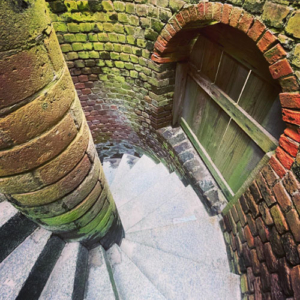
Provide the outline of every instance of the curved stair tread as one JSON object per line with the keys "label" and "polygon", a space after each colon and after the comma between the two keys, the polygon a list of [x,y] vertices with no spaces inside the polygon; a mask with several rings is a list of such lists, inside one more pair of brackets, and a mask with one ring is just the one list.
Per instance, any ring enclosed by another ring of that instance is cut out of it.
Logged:
{"label": "curved stair tread", "polygon": [[143,193],[143,192],[147,190],[156,183],[161,181],[169,175],[169,173],[166,169],[162,164],[158,164],[149,170],[144,172],[134,180],[130,181],[127,181],[127,184],[122,186],[124,187],[120,190],[116,189],[112,189],[112,194],[118,207],[121,207],[132,199]]}
{"label": "curved stair tread", "polygon": [[29,236],[0,264],[0,284],[1,298],[6,300],[15,299],[18,295],[31,270],[50,237],[51,233],[44,229],[40,228],[36,230]]}
{"label": "curved stair tread", "polygon": [[189,221],[173,225],[146,230],[129,233],[126,234],[126,239],[146,245],[166,252],[198,262],[204,262],[208,263],[213,267],[229,273],[229,265],[224,241],[223,236],[216,217],[208,219],[210,221],[204,220]]}
{"label": "curved stair tread", "polygon": [[53,270],[52,271],[39,299],[40,300],[51,300],[55,299],[64,300],[68,300],[76,298],[81,298],[81,295],[77,295],[77,293],[82,294],[82,298],[83,297],[85,281],[85,271],[87,264],[85,264],[85,260],[87,263],[88,255],[88,251],[79,243],[69,243],[65,245],[65,246]]}
{"label": "curved stair tread", "polygon": [[233,274],[220,272],[220,270],[214,268],[204,263],[197,263],[188,259],[176,256],[157,249],[129,241],[126,238],[122,243],[121,248],[126,254],[138,267],[166,298],[172,300],[183,300],[181,299],[197,300],[201,299],[210,300],[220,299],[225,300],[240,300],[239,276]]}
{"label": "curved stair tread", "polygon": [[132,182],[138,177],[142,174],[149,171],[153,169],[157,164],[147,156],[143,155],[141,158],[137,158],[137,160],[133,167],[127,172],[119,182],[111,187],[112,193],[117,193],[123,190],[124,186],[125,187]]}
{"label": "curved stair tread", "polygon": [[149,280],[139,269],[127,256],[117,245],[115,245],[107,251],[107,256],[109,261],[112,268],[118,291],[121,299],[126,300],[167,300],[156,288]]}
{"label": "curved stair tread", "polygon": [[117,171],[115,174],[114,180],[112,182],[110,188],[111,186],[111,190],[114,186],[116,186],[123,180],[126,175],[139,159],[138,157],[127,154],[124,154],[117,169]]}
{"label": "curved stair tread", "polygon": [[[159,206],[148,214],[142,219],[133,226],[128,229],[127,232],[128,233],[145,230],[168,226],[174,224],[181,223],[189,221],[204,219],[208,221],[210,218],[205,209],[203,205],[200,201],[198,197],[190,186],[185,188],[178,194],[170,198],[166,197],[166,198],[160,197],[164,200],[161,206]],[[129,214],[125,215],[124,213],[123,224],[126,223],[126,219],[132,218]],[[119,211],[121,215],[122,209]],[[171,187],[169,192],[172,191]],[[134,208],[132,211],[136,211]]]}
{"label": "curved stair tread", "polygon": [[113,286],[114,280],[112,273],[106,262],[106,257],[105,259],[106,254],[103,248],[100,246],[89,251],[89,264],[88,268],[89,270],[87,282],[85,290],[85,295],[84,300],[93,300],[98,299],[101,295],[101,299],[112,300],[119,299],[115,286]]}
{"label": "curved stair tread", "polygon": [[117,158],[104,158],[102,166],[103,166],[103,170],[106,178],[109,185],[113,182],[115,176],[118,169],[118,167],[121,161],[121,159]]}
{"label": "curved stair tread", "polygon": [[0,228],[10,219],[18,213],[18,210],[14,207],[8,202],[6,201],[2,201],[4,202],[0,202]]}
{"label": "curved stair tread", "polygon": [[179,184],[176,180],[177,177],[175,173],[172,173],[154,185],[148,188],[148,189],[125,204],[118,209],[122,222],[124,229],[127,230],[144,219],[155,210],[162,205],[171,198],[174,197],[185,189],[184,185],[180,182]]}

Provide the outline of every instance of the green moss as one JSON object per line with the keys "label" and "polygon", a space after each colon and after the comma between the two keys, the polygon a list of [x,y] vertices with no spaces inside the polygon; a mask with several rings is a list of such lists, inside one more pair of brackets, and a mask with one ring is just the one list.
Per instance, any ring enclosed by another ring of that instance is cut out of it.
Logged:
{"label": "green moss", "polygon": [[129,35],[125,38],[127,38],[127,42],[132,45],[135,45],[136,43],[136,39],[133,35]]}
{"label": "green moss", "polygon": [[117,23],[113,25],[113,31],[117,33],[124,33],[124,26],[121,24]]}
{"label": "green moss", "polygon": [[85,42],[89,39],[88,38],[87,34],[79,33],[77,34],[75,34],[76,41],[79,42]]}
{"label": "green moss", "polygon": [[83,52],[78,52],[78,57],[82,59],[88,59],[89,57],[89,52],[85,51],[81,51]]}
{"label": "green moss", "polygon": [[123,26],[125,27],[125,30],[128,35],[134,35],[135,33],[135,27],[128,25]]}
{"label": "green moss", "polygon": [[89,33],[88,36],[88,40],[92,42],[97,42],[98,40],[98,35],[93,33]]}
{"label": "green moss", "polygon": [[62,44],[61,47],[62,52],[64,53],[72,51],[72,48],[70,44]]}
{"label": "green moss", "polygon": [[76,38],[74,34],[64,34],[63,37],[64,37],[64,41],[67,42],[75,42],[76,40]]}
{"label": "green moss", "polygon": [[80,26],[80,31],[85,32],[89,32],[93,30],[94,28],[94,24],[90,23],[82,23],[78,26]]}
{"label": "green moss", "polygon": [[93,43],[93,46],[95,50],[100,51],[104,50],[104,44],[102,43],[97,42],[99,43]]}
{"label": "green moss", "polygon": [[137,46],[143,48],[145,48],[147,43],[145,40],[141,39],[137,39]]}
{"label": "green moss", "polygon": [[118,68],[124,68],[124,62],[120,61],[115,61],[115,66]]}
{"label": "green moss", "polygon": [[75,51],[79,51],[83,50],[83,44],[81,43],[73,43],[72,45],[72,49]]}
{"label": "green moss", "polygon": [[77,6],[79,11],[88,11],[90,10],[89,3],[87,0],[83,0],[81,1],[77,1]]}
{"label": "green moss", "polygon": [[120,58],[120,54],[116,52],[111,52],[110,55],[111,59],[116,60],[118,60]]}
{"label": "green moss", "polygon": [[102,1],[102,5],[104,10],[107,11],[112,11],[114,10],[114,6],[112,2],[110,1]]}
{"label": "green moss", "polygon": [[83,43],[83,50],[93,50],[93,43],[87,42],[85,43]]}
{"label": "green moss", "polygon": [[118,42],[118,38],[117,34],[113,33],[109,33],[108,36],[110,42]]}
{"label": "green moss", "polygon": [[109,32],[113,32],[114,30],[113,24],[109,23],[104,23],[103,26],[104,31]]}
{"label": "green moss", "polygon": [[118,42],[121,43],[125,43],[126,41],[126,36],[124,35],[118,34]]}
{"label": "green moss", "polygon": [[126,3],[126,12],[130,14],[134,14],[135,12],[135,5],[131,3]]}
{"label": "green moss", "polygon": [[112,51],[113,49],[113,44],[111,43],[106,43],[105,46],[105,50],[108,51]]}
{"label": "green moss", "polygon": [[70,32],[75,33],[80,32],[80,28],[79,24],[75,23],[68,23],[67,25],[69,33]]}
{"label": "green moss", "polygon": [[98,36],[98,40],[104,42],[108,41],[109,40],[108,37],[107,33],[99,33]]}
{"label": "green moss", "polygon": [[119,1],[115,1],[114,4],[113,4],[116,11],[121,11],[121,12],[125,11],[125,4],[123,2]]}

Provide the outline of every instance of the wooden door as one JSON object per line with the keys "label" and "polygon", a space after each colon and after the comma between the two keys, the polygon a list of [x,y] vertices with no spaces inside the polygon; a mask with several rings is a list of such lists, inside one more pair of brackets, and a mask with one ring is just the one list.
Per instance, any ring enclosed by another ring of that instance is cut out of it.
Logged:
{"label": "wooden door", "polygon": [[276,149],[278,144],[277,140],[285,128],[281,118],[281,111],[278,97],[279,93],[279,86],[266,71],[268,66],[252,41],[243,34],[224,25],[219,24],[200,31],[200,34],[187,63],[178,64],[176,78],[176,85],[174,100],[174,124],[178,120],[229,200],[240,196],[251,182],[258,171],[268,159],[268,153]]}

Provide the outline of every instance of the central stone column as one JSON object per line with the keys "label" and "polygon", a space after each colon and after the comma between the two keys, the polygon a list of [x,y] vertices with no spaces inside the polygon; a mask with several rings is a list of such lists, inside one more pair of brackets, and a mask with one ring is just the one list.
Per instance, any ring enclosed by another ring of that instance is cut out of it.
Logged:
{"label": "central stone column", "polygon": [[68,241],[80,241],[90,247],[99,241],[106,249],[114,243],[119,243],[124,234],[117,210],[104,175],[87,123],[66,64],[64,60],[55,34],[46,11],[44,0],[0,0],[0,164],[0,191],[22,213],[43,227],[57,234]]}

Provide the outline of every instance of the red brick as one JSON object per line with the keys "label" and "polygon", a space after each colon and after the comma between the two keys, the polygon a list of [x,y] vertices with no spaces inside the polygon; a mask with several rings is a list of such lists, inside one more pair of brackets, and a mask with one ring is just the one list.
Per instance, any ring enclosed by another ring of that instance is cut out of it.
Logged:
{"label": "red brick", "polygon": [[213,12],[213,4],[210,2],[206,2],[205,5],[205,19],[208,20],[212,20]]}
{"label": "red brick", "polygon": [[294,202],[295,207],[300,215],[300,194],[299,192],[295,194],[294,194],[292,198],[293,204]]}
{"label": "red brick", "polygon": [[255,246],[257,253],[257,255],[260,261],[265,261],[265,257],[264,253],[263,244],[259,236],[258,236],[256,237],[255,238]]}
{"label": "red brick", "polygon": [[281,106],[285,108],[291,108],[300,109],[300,94],[298,93],[282,93],[281,92],[280,97]]}
{"label": "red brick", "polygon": [[261,279],[258,277],[256,277],[254,281],[254,299],[257,300],[263,300],[262,295]]}
{"label": "red brick", "polygon": [[297,153],[298,153],[299,143],[296,142],[291,139],[283,134],[280,138],[279,141],[279,145],[289,154],[294,157],[296,157]]}
{"label": "red brick", "polygon": [[287,127],[284,131],[285,134],[297,142],[300,142],[300,128],[297,126],[290,124],[286,124],[286,128]]}
{"label": "red brick", "polygon": [[264,252],[266,260],[266,264],[268,268],[268,270],[272,273],[277,271],[278,267],[278,263],[277,259],[272,250],[271,244],[269,243],[265,243],[264,246]]}
{"label": "red brick", "polygon": [[293,265],[295,265],[300,264],[300,262],[299,255],[297,250],[297,246],[295,242],[291,233],[289,232],[282,236],[282,242],[286,255],[286,259]]}
{"label": "red brick", "polygon": [[294,164],[294,159],[281,148],[279,147],[277,147],[276,150],[276,155],[279,160],[284,167],[289,170],[290,169],[291,169],[293,162]]}
{"label": "red brick", "polygon": [[265,52],[271,47],[278,41],[276,37],[269,31],[266,31],[259,41],[257,42],[257,46],[261,52]]}
{"label": "red brick", "polygon": [[273,195],[271,190],[269,188],[266,181],[265,180],[261,173],[257,176],[257,177],[256,181],[261,193],[262,194],[264,199],[268,206],[270,206],[275,203],[276,203],[276,201]]}
{"label": "red brick", "polygon": [[274,223],[270,213],[269,209],[266,204],[265,202],[261,202],[259,205],[259,210],[263,219],[264,223],[268,226],[272,225]]}
{"label": "red brick", "polygon": [[294,75],[283,78],[280,78],[279,81],[283,92],[295,92],[299,90],[299,85],[298,85],[296,77]]}
{"label": "red brick", "polygon": [[255,222],[251,215],[249,214],[247,214],[247,221],[251,232],[253,236],[259,235],[258,234],[258,233]]}
{"label": "red brick", "polygon": [[189,10],[190,20],[192,21],[197,21],[198,17],[198,13],[197,8],[194,4],[193,6],[191,6],[187,9]]}
{"label": "red brick", "polygon": [[86,75],[82,75],[78,76],[79,83],[80,82],[85,82],[89,81],[88,76]]}
{"label": "red brick", "polygon": [[186,22],[182,15],[181,15],[179,12],[176,16],[177,21],[180,26],[183,27],[186,25]]}
{"label": "red brick", "polygon": [[242,254],[241,259],[242,257],[245,266],[247,267],[251,267],[251,257],[250,250],[247,244],[248,243],[244,243],[242,247]]}
{"label": "red brick", "polygon": [[244,196],[246,199],[250,210],[253,216],[255,217],[259,215],[259,212],[258,207],[249,189],[247,189],[247,190],[244,195]]}
{"label": "red brick", "polygon": [[[161,34],[160,34],[162,38],[168,42],[172,39],[172,37],[168,31],[164,28],[161,32]],[[176,18],[178,21],[178,17],[183,23],[184,21],[182,17],[179,13],[178,15],[177,13]]]}
{"label": "red brick", "polygon": [[289,228],[287,224],[284,216],[279,206],[277,204],[270,209],[276,228],[280,234],[282,234],[289,230]]}
{"label": "red brick", "polygon": [[261,171],[261,172],[264,177],[270,188],[277,182],[279,178],[277,174],[273,170],[268,163]]}
{"label": "red brick", "polygon": [[229,25],[233,27],[237,27],[239,23],[239,20],[243,12],[243,9],[242,9],[238,7],[234,7],[232,10],[230,17]]}
{"label": "red brick", "polygon": [[292,172],[288,172],[282,182],[283,182],[285,188],[290,195],[291,195],[300,190],[300,185],[296,178],[295,177]]}
{"label": "red brick", "polygon": [[250,248],[254,248],[255,247],[253,235],[251,233],[250,229],[248,225],[247,224],[244,228],[244,234],[247,241],[247,243]]}
{"label": "red brick", "polygon": [[269,233],[268,229],[265,225],[261,217],[260,217],[255,220],[257,231],[258,229],[258,233],[263,243],[264,242],[269,241]]}
{"label": "red brick", "polygon": [[199,3],[197,9],[198,7],[198,20],[204,20],[205,18],[205,3],[201,2]]}
{"label": "red brick", "polygon": [[255,249],[253,249],[250,251],[251,255],[252,269],[255,276],[256,274],[256,276],[260,274],[260,262],[259,260]]}
{"label": "red brick", "polygon": [[221,21],[223,8],[223,4],[221,3],[213,3],[213,20],[217,21]]}
{"label": "red brick", "polygon": [[284,185],[280,182],[278,182],[274,187],[273,191],[277,200],[280,205],[281,209],[285,212],[288,210],[292,207],[292,203],[290,197],[283,186]]}
{"label": "red brick", "polygon": [[278,61],[277,62],[269,67],[269,69],[273,78],[275,79],[279,79],[279,78],[290,74],[293,73],[293,70],[290,65],[286,58]]}
{"label": "red brick", "polygon": [[291,270],[289,266],[287,264],[285,258],[281,258],[278,262],[278,271],[279,281],[282,288],[285,294],[285,295],[292,296],[293,294],[291,278]]}
{"label": "red brick", "polygon": [[279,60],[285,57],[286,57],[286,53],[282,46],[279,43],[272,48],[266,52],[264,54],[265,59],[267,60],[269,64],[273,64]]}
{"label": "red brick", "polygon": [[254,18],[248,13],[244,12],[243,16],[240,18],[239,23],[237,27],[237,28],[245,33],[247,33],[253,22]]}
{"label": "red brick", "polygon": [[299,243],[300,241],[300,224],[299,215],[298,215],[296,210],[295,209],[291,209],[290,211],[286,213],[286,219],[293,235],[295,240]]}
{"label": "red brick", "polygon": [[262,201],[262,196],[258,187],[255,181],[250,185],[250,187],[249,188],[251,192],[251,193],[254,198],[257,204],[261,199]]}
{"label": "red brick", "polygon": [[76,89],[81,89],[85,88],[85,84],[81,82],[82,83],[76,83],[75,86]]}
{"label": "red brick", "polygon": [[271,295],[272,299],[286,299],[285,295],[284,294],[280,285],[279,278],[278,279],[278,274],[271,274]]}
{"label": "red brick", "polygon": [[260,265],[260,269],[261,277],[260,275],[262,287],[262,291],[266,292],[270,291],[271,287],[271,281],[270,274],[267,267],[265,263],[263,263]]}
{"label": "red brick", "polygon": [[252,26],[249,30],[247,34],[255,43],[264,32],[266,30],[266,26],[260,21],[258,20],[254,20],[254,22]]}
{"label": "red brick", "polygon": [[229,24],[229,21],[232,9],[232,5],[226,4],[224,4],[223,7],[223,11],[221,21],[221,23],[225,24]]}
{"label": "red brick", "polygon": [[300,299],[300,283],[299,285],[300,279],[300,265],[293,267],[293,269],[291,271],[291,276],[292,286],[294,293],[294,299]]}
{"label": "red brick", "polygon": [[269,162],[269,163],[272,168],[277,174],[280,178],[283,178],[285,175],[287,171],[286,170],[276,158],[275,156],[272,156]]}

